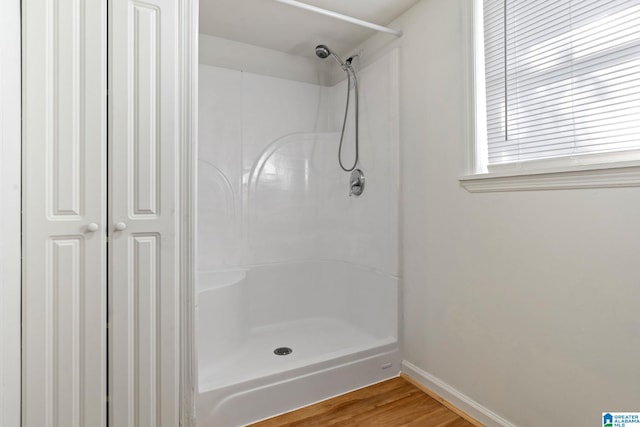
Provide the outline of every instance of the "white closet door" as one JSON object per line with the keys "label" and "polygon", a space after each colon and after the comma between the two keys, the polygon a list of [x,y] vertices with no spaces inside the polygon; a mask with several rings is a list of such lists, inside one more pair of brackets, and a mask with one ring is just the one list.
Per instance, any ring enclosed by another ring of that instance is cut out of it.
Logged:
{"label": "white closet door", "polygon": [[179,71],[178,8],[182,2],[174,0],[151,0],[147,1],[111,0],[109,20],[110,47],[109,68],[110,82],[109,183],[110,225],[109,256],[110,271],[109,282],[109,352],[109,418],[111,427],[178,427],[179,403],[179,348],[178,211],[179,122]]}
{"label": "white closet door", "polygon": [[62,426],[69,427],[104,426],[106,418],[106,189],[106,29],[107,23],[106,0],[22,0],[23,46],[23,343],[22,427]]}

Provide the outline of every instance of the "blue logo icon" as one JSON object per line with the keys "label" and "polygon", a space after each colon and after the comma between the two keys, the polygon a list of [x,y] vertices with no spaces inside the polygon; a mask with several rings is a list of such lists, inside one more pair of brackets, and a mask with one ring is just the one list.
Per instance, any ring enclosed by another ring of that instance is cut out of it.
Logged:
{"label": "blue logo icon", "polygon": [[609,413],[607,413],[603,415],[603,427],[612,427],[613,425],[613,416]]}

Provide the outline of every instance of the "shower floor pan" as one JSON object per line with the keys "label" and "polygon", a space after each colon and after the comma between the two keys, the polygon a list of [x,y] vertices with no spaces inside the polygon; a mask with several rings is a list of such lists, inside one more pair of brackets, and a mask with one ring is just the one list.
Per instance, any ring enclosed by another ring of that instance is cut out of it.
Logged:
{"label": "shower floor pan", "polygon": [[[348,263],[313,261],[254,267],[244,270],[221,272],[202,272],[199,276],[198,311],[198,370],[199,382],[196,410],[197,427],[229,427],[242,426],[399,375],[400,365],[397,338],[397,277]],[[273,350],[284,347],[292,349],[290,354],[276,355]]]}
{"label": "shower floor pan", "polygon": [[[200,387],[197,408],[197,427],[228,427],[241,426],[286,412],[397,376],[399,371],[399,358],[396,338],[375,339],[347,322],[334,319],[305,319],[294,322],[266,326],[252,330],[245,345],[200,372]],[[292,354],[281,356],[274,354],[274,350],[280,347],[292,348]]]}
{"label": "shower floor pan", "polygon": [[[245,344],[214,363],[200,372],[201,390],[209,390],[252,379],[311,365],[358,351],[393,344],[397,341],[391,337],[382,340],[378,340],[346,322],[340,320],[327,318],[325,319],[304,319],[293,322],[265,326],[252,330]],[[291,354],[281,356],[274,354],[274,350],[281,347],[287,347],[292,350]]]}

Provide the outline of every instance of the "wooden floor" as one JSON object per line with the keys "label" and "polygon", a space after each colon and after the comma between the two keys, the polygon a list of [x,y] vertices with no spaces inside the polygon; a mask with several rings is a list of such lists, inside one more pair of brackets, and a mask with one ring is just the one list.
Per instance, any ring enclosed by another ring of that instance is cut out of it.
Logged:
{"label": "wooden floor", "polygon": [[314,427],[335,426],[363,426],[398,427],[402,426],[423,427],[471,427],[475,426],[406,380],[401,377],[390,380],[359,390],[292,412],[251,425],[254,427],[273,427],[296,426]]}

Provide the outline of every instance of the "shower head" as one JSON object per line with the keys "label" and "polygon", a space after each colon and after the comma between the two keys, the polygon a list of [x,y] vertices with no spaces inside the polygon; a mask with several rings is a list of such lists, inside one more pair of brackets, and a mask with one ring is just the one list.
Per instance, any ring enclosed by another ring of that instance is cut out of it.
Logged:
{"label": "shower head", "polygon": [[319,58],[324,59],[328,57],[331,53],[330,49],[325,45],[320,45],[316,46],[315,51],[316,54]]}
{"label": "shower head", "polygon": [[342,69],[346,71],[347,67],[347,66],[338,55],[337,55],[325,45],[321,44],[321,45],[316,46],[315,51],[316,54],[319,58],[324,59],[330,56],[332,56],[341,67]]}

